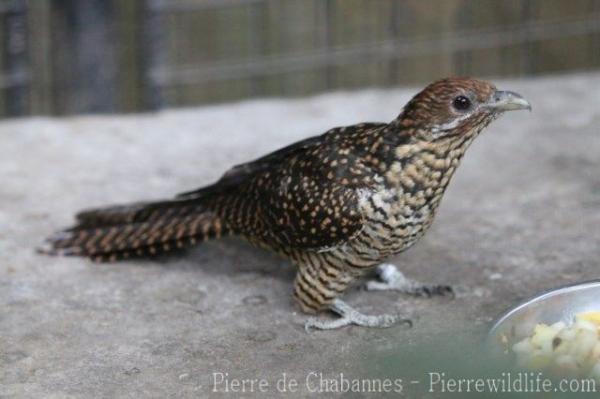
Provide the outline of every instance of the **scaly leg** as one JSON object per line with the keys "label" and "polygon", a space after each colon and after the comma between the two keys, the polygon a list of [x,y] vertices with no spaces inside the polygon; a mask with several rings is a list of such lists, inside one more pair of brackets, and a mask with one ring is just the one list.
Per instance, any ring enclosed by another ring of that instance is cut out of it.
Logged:
{"label": "scaly leg", "polygon": [[384,328],[390,327],[396,324],[405,323],[412,327],[412,322],[408,319],[403,319],[396,315],[385,314],[374,316],[365,315],[359,312],[341,300],[339,299],[334,299],[329,307],[334,312],[341,316],[340,318],[328,321],[315,318],[311,318],[306,321],[305,326],[306,331],[309,332],[311,328],[322,330],[330,330],[339,328],[350,325],[355,325],[367,327]]}
{"label": "scaly leg", "polygon": [[391,264],[381,264],[375,269],[381,281],[368,281],[366,284],[366,290],[395,290],[412,295],[431,297],[435,295],[449,295],[453,296],[454,292],[452,287],[448,285],[425,284],[408,278],[398,270],[396,266]]}
{"label": "scaly leg", "polygon": [[304,253],[298,264],[299,268],[294,283],[294,296],[301,309],[308,313],[316,313],[323,310],[330,310],[338,314],[340,318],[333,320],[322,320],[315,318],[310,318],[305,325],[306,330],[314,329],[327,330],[335,329],[354,324],[367,327],[389,327],[400,322],[412,324],[409,320],[405,320],[395,315],[388,315],[370,316],[362,314],[338,298],[356,278],[359,274],[351,274],[343,266],[329,261],[325,255],[316,253]]}

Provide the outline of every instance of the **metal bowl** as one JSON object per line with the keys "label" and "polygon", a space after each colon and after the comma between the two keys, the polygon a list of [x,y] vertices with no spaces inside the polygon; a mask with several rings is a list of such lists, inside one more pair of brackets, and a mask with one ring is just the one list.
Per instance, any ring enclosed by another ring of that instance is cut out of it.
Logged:
{"label": "metal bowl", "polygon": [[488,339],[491,348],[495,353],[499,350],[505,352],[515,343],[526,337],[531,336],[536,325],[540,323],[551,324],[562,321],[569,324],[573,323],[576,314],[588,311],[600,311],[600,280],[586,282],[570,285],[547,291],[526,301],[504,314],[494,325],[489,334]]}

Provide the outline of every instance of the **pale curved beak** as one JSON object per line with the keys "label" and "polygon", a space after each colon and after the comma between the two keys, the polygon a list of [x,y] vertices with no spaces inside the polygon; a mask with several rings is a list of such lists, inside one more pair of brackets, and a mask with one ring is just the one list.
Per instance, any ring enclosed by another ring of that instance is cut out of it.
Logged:
{"label": "pale curved beak", "polygon": [[486,107],[490,108],[496,111],[500,112],[516,110],[522,110],[526,109],[531,111],[531,107],[530,103],[526,100],[519,94],[514,92],[508,91],[496,91],[490,100],[487,102]]}

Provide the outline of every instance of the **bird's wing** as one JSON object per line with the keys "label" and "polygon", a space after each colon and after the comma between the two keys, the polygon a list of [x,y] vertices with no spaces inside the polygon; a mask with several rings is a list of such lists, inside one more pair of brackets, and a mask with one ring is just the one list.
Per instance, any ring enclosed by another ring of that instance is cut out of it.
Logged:
{"label": "bird's wing", "polygon": [[252,182],[247,187],[237,194],[240,208],[246,210],[248,222],[242,224],[245,235],[262,237],[265,241],[291,248],[316,249],[336,247],[344,244],[362,230],[364,223],[360,203],[374,189],[379,177],[371,167],[365,165],[362,157],[357,151],[352,140],[326,140],[319,143],[285,155],[284,159],[263,169],[252,178]]}
{"label": "bird's wing", "polygon": [[284,181],[277,187],[268,188],[261,193],[259,211],[251,216],[261,219],[275,238],[275,244],[279,244],[289,248],[310,249],[316,250],[341,246],[362,230],[364,221],[360,208],[361,195],[368,192],[369,187],[351,186],[344,185],[336,181],[324,181],[321,175],[308,172]]}
{"label": "bird's wing", "polygon": [[[237,165],[228,170],[216,183],[192,191],[181,193],[176,196],[177,199],[190,199],[199,198],[211,194],[224,191],[229,188],[234,188],[254,176],[264,171],[271,169],[280,165],[295,155],[304,153],[311,149],[321,145],[332,135],[345,131],[351,131],[356,127],[351,126],[347,127],[337,127],[332,129],[321,135],[308,138],[282,148],[250,162]],[[360,124],[362,130],[366,130],[385,126],[384,123],[373,122]]]}
{"label": "bird's wing", "polygon": [[178,195],[177,199],[198,202],[214,209],[228,226],[238,234],[257,239],[274,247],[313,249],[331,248],[342,245],[356,235],[363,227],[363,216],[360,209],[361,197],[373,189],[373,171],[364,165],[360,156],[353,149],[354,141],[351,134],[386,126],[380,122],[332,129],[324,134],[295,143],[251,162],[233,167],[214,185]]}
{"label": "bird's wing", "polygon": [[188,199],[199,198],[231,187],[235,187],[249,178],[280,163],[287,158],[310,147],[320,144],[324,139],[324,135],[320,135],[303,140],[290,145],[268,154],[262,157],[250,162],[237,165],[228,170],[215,184],[191,191],[178,194],[175,198],[182,199]]}

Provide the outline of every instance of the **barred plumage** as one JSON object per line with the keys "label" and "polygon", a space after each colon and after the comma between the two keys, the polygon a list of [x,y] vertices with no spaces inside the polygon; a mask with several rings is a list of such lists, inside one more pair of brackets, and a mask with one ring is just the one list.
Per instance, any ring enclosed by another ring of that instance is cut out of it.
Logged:
{"label": "barred plumage", "polygon": [[229,234],[229,230],[223,225],[220,219],[209,211],[198,213],[177,212],[175,208],[164,209],[158,212],[142,210],[143,214],[135,208],[128,210],[121,207],[87,212],[78,216],[79,223],[76,227],[58,233],[49,239],[49,245],[42,251],[49,254],[81,256],[86,256],[96,261],[114,261],[138,257],[149,257],[190,246],[209,239],[218,238],[225,234]]}
{"label": "barred plumage", "polygon": [[[472,79],[453,78],[435,82],[413,98],[391,123],[366,123],[332,129],[324,134],[289,146],[252,162],[234,167],[215,184],[180,195],[173,200],[112,207],[79,213],[76,226],[49,239],[45,253],[86,256],[99,260],[117,260],[134,256],[150,256],[228,234],[239,235],[260,246],[283,254],[299,267],[294,284],[294,296],[303,311],[312,313],[328,308],[340,314],[343,318],[328,324],[312,320],[308,325],[319,328],[332,328],[351,323],[373,326],[386,326],[398,320],[389,316],[373,317],[359,314],[338,299],[350,284],[390,256],[403,251],[415,243],[430,226],[445,190],[465,151],[476,136],[504,110],[529,108],[529,104],[515,93],[498,91],[489,83]],[[415,283],[404,278],[402,287],[415,292],[443,292],[444,288],[430,286],[417,288]],[[400,279],[387,269],[389,276]]]}

